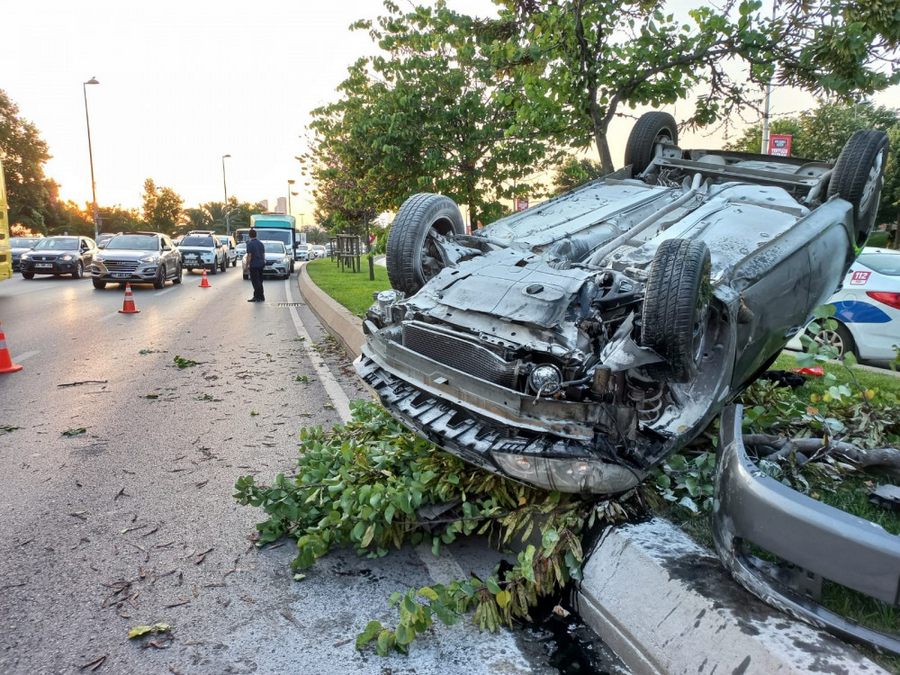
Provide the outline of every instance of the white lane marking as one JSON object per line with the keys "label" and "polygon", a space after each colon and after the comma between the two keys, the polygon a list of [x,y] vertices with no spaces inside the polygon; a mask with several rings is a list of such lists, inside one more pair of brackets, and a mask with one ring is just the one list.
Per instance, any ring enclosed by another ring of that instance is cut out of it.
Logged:
{"label": "white lane marking", "polygon": [[105,321],[110,319],[116,317],[120,312],[117,310],[100,318],[101,321]]}
{"label": "white lane marking", "polygon": [[12,361],[15,363],[26,360],[40,353],[40,350],[29,351],[21,354],[16,355],[12,357]]}
{"label": "white lane marking", "polygon": [[[295,307],[289,307],[290,312],[297,334],[301,338],[311,362],[325,390],[332,402],[343,423],[349,421],[351,417],[349,403],[349,399],[325,364],[321,360],[321,355],[314,351],[311,339]],[[293,279],[290,277],[284,281],[287,301],[291,303],[294,302],[290,284]]]}
{"label": "white lane marking", "polygon": [[455,580],[463,580],[467,576],[460,565],[447,548],[442,546],[440,556],[434,556],[431,546],[423,542],[415,547],[416,555],[425,566],[431,579],[439,584],[447,584]]}
{"label": "white lane marking", "polygon": [[161,290],[158,291],[153,294],[155,296],[160,296],[173,291],[177,289],[178,287],[179,286],[173,284],[173,285],[168,288]]}

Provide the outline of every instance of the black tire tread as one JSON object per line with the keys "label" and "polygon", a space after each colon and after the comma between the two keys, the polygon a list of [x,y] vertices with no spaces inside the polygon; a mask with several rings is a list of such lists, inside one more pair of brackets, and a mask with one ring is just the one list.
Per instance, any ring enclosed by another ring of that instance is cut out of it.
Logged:
{"label": "black tire tread", "polygon": [[703,274],[709,275],[710,255],[706,242],[683,239],[672,239],[661,242],[651,264],[642,308],[641,341],[645,346],[651,347],[667,359],[677,382],[689,379],[694,367],[692,333],[697,296],[701,286]]}
{"label": "black tire tread", "polygon": [[386,259],[388,276],[392,287],[410,296],[420,289],[423,283],[413,262],[420,253],[424,239],[425,227],[430,228],[438,217],[449,218],[452,231],[443,231],[442,234],[462,234],[465,230],[461,214],[457,205],[447,196],[430,193],[418,193],[408,198],[401,207],[392,224],[386,247]]}
{"label": "black tire tread", "polygon": [[627,141],[624,156],[624,165],[632,165],[633,175],[641,174],[649,165],[653,159],[655,142],[656,138],[663,129],[668,129],[672,135],[672,142],[677,145],[678,139],[677,123],[671,114],[660,111],[651,111],[641,116],[635,124],[630,133]]}
{"label": "black tire tread", "polygon": [[[885,160],[882,165],[882,177],[887,163],[888,137],[884,132],[870,129],[856,131],[845,144],[835,164],[827,191],[827,197],[839,196],[852,204],[857,238],[856,244],[861,245],[867,237],[874,223],[875,213],[861,213],[860,208],[865,186],[874,160],[880,150],[885,149]],[[873,202],[877,208],[878,199]]]}

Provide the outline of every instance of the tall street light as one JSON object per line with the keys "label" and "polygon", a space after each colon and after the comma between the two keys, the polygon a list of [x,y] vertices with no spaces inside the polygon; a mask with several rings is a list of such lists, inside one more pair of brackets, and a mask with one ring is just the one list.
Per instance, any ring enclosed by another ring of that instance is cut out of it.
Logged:
{"label": "tall street light", "polygon": [[90,80],[83,82],[83,89],[88,141],[90,166],[92,189],[92,217],[94,224],[94,236],[95,242],[99,235],[99,214],[96,193],[96,189],[92,153],[91,135],[88,108],[86,93],[86,86],[99,84],[98,80],[93,76]]}
{"label": "tall street light", "polygon": [[292,211],[291,206],[291,198],[292,186],[297,182],[293,179],[287,179],[288,186],[287,205],[287,214],[290,215]]}
{"label": "tall street light", "polygon": [[224,154],[222,157],[222,162],[223,184],[225,198],[223,211],[224,213],[226,228],[226,234],[230,236],[230,226],[228,206],[228,198],[225,165],[225,158],[231,158],[231,154]]}

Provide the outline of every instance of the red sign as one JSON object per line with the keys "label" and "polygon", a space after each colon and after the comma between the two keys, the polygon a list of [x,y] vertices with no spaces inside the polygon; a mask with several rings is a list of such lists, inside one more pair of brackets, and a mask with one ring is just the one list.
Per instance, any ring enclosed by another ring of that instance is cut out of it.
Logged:
{"label": "red sign", "polygon": [[529,199],[522,197],[515,199],[515,211],[523,211],[529,208]]}
{"label": "red sign", "polygon": [[851,276],[850,285],[865,285],[870,277],[871,273],[867,271],[852,271]]}
{"label": "red sign", "polygon": [[768,154],[772,156],[791,157],[792,138],[792,134],[771,134],[770,136]]}

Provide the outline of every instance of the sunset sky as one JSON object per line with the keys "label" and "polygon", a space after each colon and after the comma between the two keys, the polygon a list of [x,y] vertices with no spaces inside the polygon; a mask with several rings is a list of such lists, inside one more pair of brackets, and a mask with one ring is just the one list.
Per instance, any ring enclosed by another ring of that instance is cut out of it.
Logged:
{"label": "sunset sky", "polygon": [[[226,165],[229,194],[249,202],[286,195],[288,178],[302,183],[296,156],[304,150],[303,136],[310,110],[333,99],[349,63],[374,49],[366,33],[348,31],[348,25],[359,18],[374,18],[383,7],[377,0],[334,0],[330,2],[158,0],[149,4],[116,0],[31,0],[3,3],[0,39],[0,85],[19,106],[21,115],[37,125],[53,156],[45,171],[61,185],[61,197],[83,203],[90,200],[90,181],[82,83],[94,76],[101,84],[87,87],[98,201],[103,205],[139,206],[144,178],[180,192],[188,206],[223,198],[221,155],[232,154]],[[793,112],[811,104],[808,97],[781,90],[775,95],[774,112]],[[494,14],[491,0],[448,0],[449,7],[476,15]],[[614,127],[613,159],[619,164],[630,121],[620,121]],[[294,213],[309,223],[313,214],[307,189],[294,200]],[[877,103],[900,106],[900,88],[878,95]],[[711,139],[698,138],[694,145],[710,145]]]}

